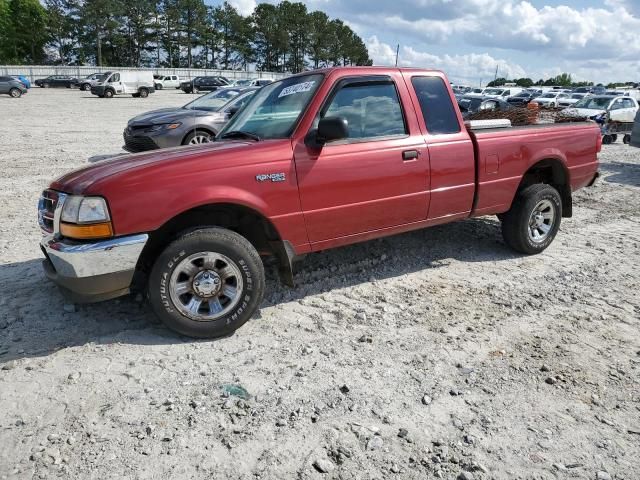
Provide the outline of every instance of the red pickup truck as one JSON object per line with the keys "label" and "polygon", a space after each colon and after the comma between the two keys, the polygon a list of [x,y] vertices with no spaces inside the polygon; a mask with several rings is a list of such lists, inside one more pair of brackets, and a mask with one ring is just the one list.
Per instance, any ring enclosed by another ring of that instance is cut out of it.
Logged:
{"label": "red pickup truck", "polygon": [[211,144],[122,157],[74,171],[54,181],[43,194],[39,206],[39,222],[46,235],[41,243],[46,275],[77,301],[101,301],[134,291],[144,291],[158,316],[172,329],[193,337],[214,337],[229,334],[247,321],[260,305],[266,285],[262,257],[276,257],[285,283],[293,285],[293,263],[308,253],[471,217],[498,215],[506,244],[525,255],[542,252],[555,238],[562,218],[572,215],[572,191],[592,184],[598,175],[597,155],[601,147],[601,134],[595,123],[552,124],[478,130],[464,123],[445,74],[430,70],[366,67],[349,67],[305,72],[265,86],[231,120]]}

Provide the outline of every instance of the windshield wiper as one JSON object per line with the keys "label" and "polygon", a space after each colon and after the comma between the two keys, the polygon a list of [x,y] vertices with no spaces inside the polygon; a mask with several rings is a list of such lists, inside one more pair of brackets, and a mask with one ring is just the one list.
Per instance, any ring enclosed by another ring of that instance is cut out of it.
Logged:
{"label": "windshield wiper", "polygon": [[237,130],[233,130],[223,134],[217,138],[223,139],[224,138],[248,138],[257,141],[261,141],[261,137],[253,133]]}

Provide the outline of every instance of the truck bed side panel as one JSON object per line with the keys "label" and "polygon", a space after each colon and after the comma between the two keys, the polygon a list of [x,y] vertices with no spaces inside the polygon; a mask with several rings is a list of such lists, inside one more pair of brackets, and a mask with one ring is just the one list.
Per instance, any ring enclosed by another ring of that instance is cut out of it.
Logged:
{"label": "truck bed side panel", "polygon": [[482,132],[472,132],[478,156],[477,198],[473,216],[501,213],[509,210],[523,176],[530,168],[540,161],[552,159],[560,161],[569,177],[571,189],[575,190],[589,184],[597,171],[597,140],[600,133],[596,124],[581,124],[554,125],[501,129]]}

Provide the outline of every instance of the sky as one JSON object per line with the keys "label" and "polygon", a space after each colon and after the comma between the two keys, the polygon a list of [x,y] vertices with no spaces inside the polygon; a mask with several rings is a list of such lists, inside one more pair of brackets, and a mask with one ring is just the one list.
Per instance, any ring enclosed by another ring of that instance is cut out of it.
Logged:
{"label": "sky", "polygon": [[[640,0],[526,0],[309,0],[304,2],[310,10],[322,10],[331,17],[343,20],[364,40],[375,65],[394,65],[396,45],[400,44],[399,65],[443,69],[453,82],[476,86],[494,79],[497,65],[499,77],[545,79],[563,72],[571,73],[575,79],[606,83],[616,81],[640,81]],[[229,0],[242,14],[250,14],[256,4],[256,0]]]}

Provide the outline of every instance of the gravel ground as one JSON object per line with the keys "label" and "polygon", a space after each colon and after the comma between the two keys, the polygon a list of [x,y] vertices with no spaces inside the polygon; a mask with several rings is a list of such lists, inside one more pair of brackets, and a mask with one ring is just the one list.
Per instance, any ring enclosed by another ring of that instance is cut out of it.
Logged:
{"label": "gravel ground", "polygon": [[576,194],[573,219],[565,219],[555,243],[542,255],[522,258],[504,247],[495,218],[465,221],[309,256],[298,272],[296,289],[278,286],[274,272],[269,272],[270,288],[260,314],[231,337],[216,341],[196,341],[176,336],[157,322],[144,303],[128,298],[87,306],[69,305],[42,273],[35,203],[50,179],[100,156],[121,153],[122,131],[128,118],[149,109],[186,103],[192,97],[177,91],[160,91],[147,99],[117,98],[107,101],[74,90],[33,90],[21,100],[0,96],[1,205],[0,279],[0,478],[105,478],[280,479],[296,478],[621,479],[640,479],[640,274],[640,150],[619,144],[606,146],[601,156],[603,181]]}

